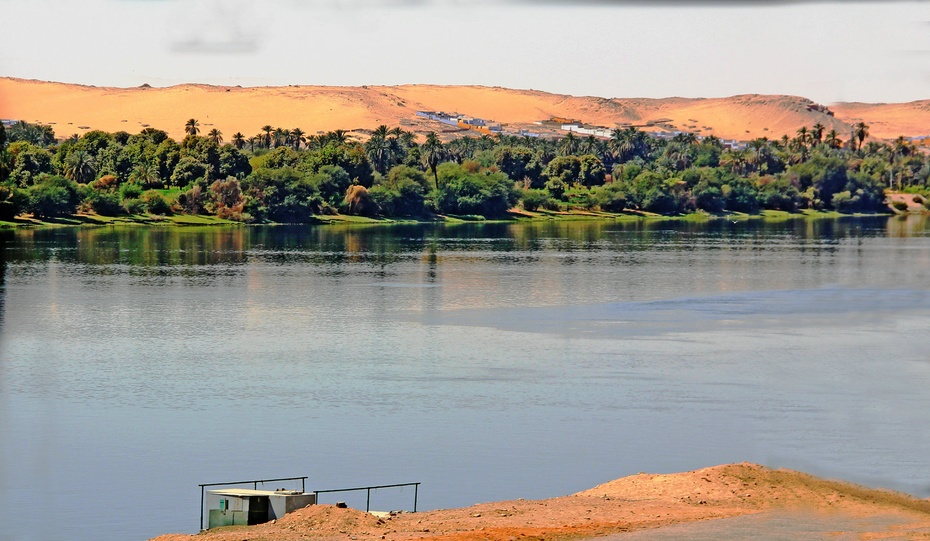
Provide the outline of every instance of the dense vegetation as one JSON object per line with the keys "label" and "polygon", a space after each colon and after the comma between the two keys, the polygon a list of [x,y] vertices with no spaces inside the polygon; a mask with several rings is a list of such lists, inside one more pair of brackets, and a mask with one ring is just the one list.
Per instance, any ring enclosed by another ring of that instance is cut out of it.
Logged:
{"label": "dense vegetation", "polygon": [[465,137],[444,144],[431,132],[421,144],[412,132],[380,125],[366,142],[353,141],[343,130],[309,136],[299,129],[288,130],[266,126],[251,139],[238,132],[227,142],[216,128],[202,136],[198,121],[192,118],[186,125],[187,136],[178,143],[161,130],[147,128],[136,134],[93,131],[58,142],[51,127],[20,122],[0,132],[0,219],[7,220],[27,212],[41,219],[91,211],[104,216],[177,213],[204,214],[251,222],[307,222],[322,214],[428,217],[434,214],[500,216],[519,203],[527,211],[580,209],[678,214],[698,211],[755,213],[763,209],[794,211],[807,208],[845,212],[882,211],[885,187],[927,194],[930,160],[903,137],[891,143],[868,141],[868,126],[860,123],[845,143],[834,130],[826,134],[822,125],[799,129],[795,138],[755,139],[744,148],[730,150],[717,138],[684,133],[669,139],[656,138],[634,128],[616,129],[610,139],[580,138],[570,133],[559,140],[525,137]]}

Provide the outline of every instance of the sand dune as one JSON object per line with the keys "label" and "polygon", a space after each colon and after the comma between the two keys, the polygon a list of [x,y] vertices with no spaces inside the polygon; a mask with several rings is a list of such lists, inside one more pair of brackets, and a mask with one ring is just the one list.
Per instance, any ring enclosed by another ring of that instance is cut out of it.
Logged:
{"label": "sand dune", "polygon": [[290,128],[299,127],[309,134],[337,129],[371,129],[382,123],[421,132],[442,130],[443,125],[415,117],[416,110],[438,110],[461,113],[499,122],[514,128],[531,128],[534,122],[555,116],[571,118],[612,128],[624,124],[641,125],[658,122],[670,129],[716,135],[722,138],[744,140],[764,136],[774,139],[819,122],[848,138],[852,124],[861,120],[870,125],[873,138],[925,135],[930,131],[930,101],[895,104],[839,104],[830,106],[836,117],[828,115],[804,97],[751,95],[706,99],[673,98],[655,99],[629,99],[569,96],[529,90],[516,90],[493,87],[420,85],[344,87],[299,86],[242,88],[191,84],[160,88],[108,88],[7,78],[0,78],[0,118],[52,124],[59,138],[93,129],[135,133],[147,126],[165,130],[174,138],[183,138],[183,126],[189,118],[198,118],[203,133],[217,127],[227,140],[237,131],[249,136],[257,134],[263,125]]}
{"label": "sand dune", "polygon": [[[927,539],[930,535],[930,501],[916,499],[906,495],[827,480],[790,470],[775,470],[752,464],[735,464],[670,475],[641,474],[613,481],[576,494],[547,500],[519,500],[481,504],[466,508],[439,510],[381,518],[353,509],[340,509],[327,505],[311,506],[287,515],[273,524],[239,528],[216,529],[195,537],[200,540],[233,541],[260,539],[275,541],[296,541],[300,539],[350,539],[359,541],[428,539],[432,541],[512,541],[520,539],[541,541],[604,536],[613,534],[752,514],[765,520],[776,518],[786,525],[776,538],[809,539],[841,538],[878,539]],[[810,527],[821,525],[831,531],[839,523],[855,532],[845,531],[824,537]],[[189,535],[164,535],[156,541],[186,541],[195,538]],[[715,538],[728,539],[726,521],[722,521]],[[804,516],[806,524],[795,526],[791,518]]]}

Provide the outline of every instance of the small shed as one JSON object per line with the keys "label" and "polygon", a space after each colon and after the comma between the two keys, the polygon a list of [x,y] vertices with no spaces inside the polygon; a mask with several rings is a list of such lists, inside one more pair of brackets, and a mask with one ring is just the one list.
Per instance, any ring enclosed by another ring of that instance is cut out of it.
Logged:
{"label": "small shed", "polygon": [[296,510],[316,503],[316,494],[298,491],[282,490],[271,491],[248,489],[219,489],[206,491],[205,502],[208,515],[207,528],[236,525],[250,525],[261,524],[281,517]]}

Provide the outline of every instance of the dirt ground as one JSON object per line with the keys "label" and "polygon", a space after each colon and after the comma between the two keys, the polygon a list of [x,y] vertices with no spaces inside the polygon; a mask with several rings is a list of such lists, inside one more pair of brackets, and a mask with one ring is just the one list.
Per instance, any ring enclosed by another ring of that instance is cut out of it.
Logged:
{"label": "dirt ground", "polygon": [[[154,541],[295,541],[299,540],[404,541],[427,539],[431,541],[546,541],[597,537],[631,531],[659,528],[676,524],[757,513],[771,513],[795,510],[858,518],[858,539],[889,539],[930,540],[930,502],[902,494],[822,479],[792,470],[775,470],[752,464],[737,464],[714,467],[691,472],[663,475],[641,474],[616,480],[576,494],[544,500],[521,500],[486,503],[464,508],[400,514],[382,518],[364,512],[327,505],[309,506],[272,523],[257,526],[221,528],[195,535],[174,534],[157,537]],[[899,525],[891,529],[884,523],[869,524],[868,517],[897,517]],[[804,532],[798,532],[798,539],[805,539]]]}

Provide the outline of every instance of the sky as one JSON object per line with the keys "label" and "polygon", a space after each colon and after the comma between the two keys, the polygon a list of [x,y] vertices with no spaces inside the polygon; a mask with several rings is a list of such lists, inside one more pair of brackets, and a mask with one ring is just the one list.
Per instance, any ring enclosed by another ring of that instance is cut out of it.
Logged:
{"label": "sky", "polygon": [[320,85],[473,84],[606,97],[720,97],[748,93],[800,95],[825,104],[841,101],[894,102],[930,99],[930,0],[877,1],[619,0],[0,0],[4,25],[0,37],[0,75],[102,86],[167,86],[189,82],[226,85]]}

